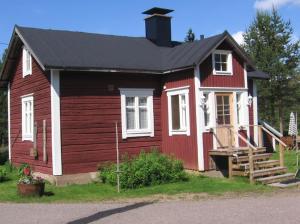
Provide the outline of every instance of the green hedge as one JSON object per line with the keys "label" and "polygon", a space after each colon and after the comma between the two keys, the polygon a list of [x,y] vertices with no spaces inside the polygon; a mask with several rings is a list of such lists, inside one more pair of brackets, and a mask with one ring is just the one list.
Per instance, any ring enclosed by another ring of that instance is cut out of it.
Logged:
{"label": "green hedge", "polygon": [[[160,154],[158,151],[154,150],[149,153],[141,152],[138,156],[131,159],[125,158],[124,162],[120,163],[120,182],[121,188],[137,188],[145,186],[158,185],[158,184],[174,182],[183,181],[187,180],[187,176],[184,170],[182,162],[166,155]],[[116,185],[117,181],[116,164],[107,164],[100,168],[100,177],[102,182],[111,184],[112,185]]]}

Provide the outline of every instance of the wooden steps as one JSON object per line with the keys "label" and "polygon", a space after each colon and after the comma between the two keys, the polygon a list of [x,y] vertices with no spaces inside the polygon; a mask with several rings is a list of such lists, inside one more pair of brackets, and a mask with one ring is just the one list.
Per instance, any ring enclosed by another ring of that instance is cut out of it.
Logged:
{"label": "wooden steps", "polygon": [[256,179],[257,182],[264,184],[278,183],[279,182],[290,180],[295,178],[295,175],[291,173],[287,173],[279,175],[278,175],[266,177]]}
{"label": "wooden steps", "polygon": [[[264,161],[255,161],[254,164],[254,169],[271,168],[275,166],[279,166],[280,164],[278,160],[266,160]],[[235,164],[233,165],[233,169],[247,170],[249,170],[249,163],[241,163],[239,164]]]}
{"label": "wooden steps", "polygon": [[[261,160],[267,160],[271,158],[272,157],[272,153],[260,153],[262,154],[257,154],[253,155],[253,159],[254,161]],[[249,157],[247,156],[237,156],[239,157],[234,157],[233,160],[233,162],[239,163],[242,162],[249,162]]]}
{"label": "wooden steps", "polygon": [[254,171],[253,176],[255,178],[259,177],[275,175],[280,174],[286,173],[287,169],[286,167],[272,167],[274,168],[270,168],[257,170]]}

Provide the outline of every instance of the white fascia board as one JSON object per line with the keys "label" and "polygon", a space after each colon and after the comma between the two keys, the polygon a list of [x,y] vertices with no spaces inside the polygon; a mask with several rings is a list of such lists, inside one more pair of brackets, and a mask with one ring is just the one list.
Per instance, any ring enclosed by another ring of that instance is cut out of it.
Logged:
{"label": "white fascia board", "polygon": [[52,161],[53,175],[62,175],[62,168],[61,137],[61,127],[60,122],[61,124],[60,113],[60,74],[59,70],[51,70],[51,121],[52,143]]}

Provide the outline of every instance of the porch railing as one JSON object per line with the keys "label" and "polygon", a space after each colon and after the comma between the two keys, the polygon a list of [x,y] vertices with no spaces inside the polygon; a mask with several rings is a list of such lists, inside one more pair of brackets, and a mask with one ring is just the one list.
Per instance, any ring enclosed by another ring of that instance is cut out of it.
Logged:
{"label": "porch railing", "polygon": [[258,140],[257,145],[252,144],[249,139],[240,134],[238,131],[234,130],[234,126],[227,126],[215,127],[211,129],[215,138],[219,145],[220,141],[221,142],[216,133],[217,133],[217,129],[222,128],[227,130],[228,136],[228,150],[232,150],[233,149],[232,144],[232,138],[236,136],[237,141],[239,141],[240,140],[246,144],[249,150],[248,154],[249,158],[249,175],[250,183],[254,183],[254,161],[253,157],[254,151],[258,150],[258,148],[264,147],[263,134],[263,132],[265,132],[271,136],[273,138],[279,143],[279,156],[280,166],[283,167],[284,165],[284,151],[287,146],[283,141],[266,128],[262,125],[249,125],[245,127],[257,127],[258,129]]}

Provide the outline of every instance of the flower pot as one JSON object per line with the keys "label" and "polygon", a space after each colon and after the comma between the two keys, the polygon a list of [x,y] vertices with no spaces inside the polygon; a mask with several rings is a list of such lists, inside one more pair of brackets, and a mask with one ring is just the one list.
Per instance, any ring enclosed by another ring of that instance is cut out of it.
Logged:
{"label": "flower pot", "polygon": [[46,183],[41,183],[27,184],[19,183],[18,185],[17,183],[18,194],[22,196],[33,196],[40,197],[44,194],[45,184]]}

